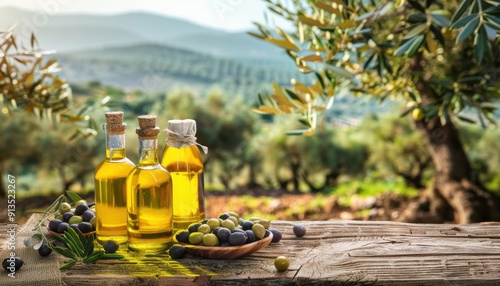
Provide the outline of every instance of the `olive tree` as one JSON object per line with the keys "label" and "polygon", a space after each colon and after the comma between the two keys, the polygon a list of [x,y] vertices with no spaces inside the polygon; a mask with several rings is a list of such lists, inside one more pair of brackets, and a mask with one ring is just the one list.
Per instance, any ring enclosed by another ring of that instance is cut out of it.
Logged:
{"label": "olive tree", "polygon": [[[64,122],[72,125],[75,132],[69,135],[75,138],[79,135],[87,136],[95,134],[95,130],[88,128],[90,123],[85,113],[85,106],[80,107],[73,104],[71,90],[68,83],[57,75],[59,65],[56,59],[47,59],[47,55],[52,53],[48,51],[43,51],[38,48],[36,37],[32,35],[30,43],[21,43],[11,31],[0,32],[0,110],[4,119],[31,116],[46,123],[49,127]],[[23,158],[33,157],[33,149],[24,147],[28,142],[11,142],[5,141],[0,148],[0,173],[3,173],[4,166],[7,160],[12,159],[19,163],[23,163]],[[5,139],[28,138],[25,128],[17,128]],[[2,181],[3,174],[0,178],[0,197],[5,196],[5,187]],[[24,122],[31,122],[31,127],[37,126],[32,121],[26,120]],[[20,121],[12,122],[14,127]],[[23,46],[29,44],[28,48]]]}
{"label": "olive tree", "polygon": [[256,178],[260,159],[257,148],[251,144],[251,140],[258,127],[258,116],[246,107],[242,97],[229,102],[227,95],[217,87],[208,92],[205,97],[195,95],[188,91],[172,92],[166,95],[166,100],[158,102],[153,111],[161,117],[172,119],[181,119],[190,118],[195,120],[197,124],[197,142],[208,147],[208,154],[204,155],[204,166],[206,178],[210,182],[219,181],[227,191],[231,188],[235,179],[244,169],[248,169],[248,175],[247,186],[257,186]]}
{"label": "olive tree", "polygon": [[359,129],[363,131],[363,137],[367,142],[371,142],[370,155],[368,164],[369,168],[376,171],[377,175],[384,177],[392,176],[396,175],[401,177],[405,182],[407,186],[421,189],[425,187],[425,182],[429,177],[432,172],[431,159],[426,149],[420,133],[416,132],[408,120],[402,120],[396,115],[392,114],[388,116],[367,116],[363,121]]}
{"label": "olive tree", "polygon": [[314,74],[316,80],[311,84],[292,80],[290,87],[275,86],[272,94],[258,95],[261,105],[256,111],[271,114],[301,114],[306,128],[298,132],[310,136],[321,124],[321,115],[333,105],[336,94],[349,92],[355,95],[375,97],[381,101],[392,98],[408,103],[403,114],[411,114],[416,127],[422,133],[436,172],[430,198],[431,214],[446,219],[449,213],[456,222],[463,223],[495,219],[498,212],[493,203],[494,199],[480,184],[471,177],[472,169],[456,128],[457,120],[477,121],[483,125],[494,124],[495,101],[500,97],[500,36],[500,0],[475,0],[453,1],[423,0],[291,0],[287,1],[267,0],[268,7],[271,12],[289,21],[294,27],[294,31],[288,32],[278,27],[272,30],[269,24],[257,24],[258,31],[250,34],[283,49],[295,63],[300,72]]}

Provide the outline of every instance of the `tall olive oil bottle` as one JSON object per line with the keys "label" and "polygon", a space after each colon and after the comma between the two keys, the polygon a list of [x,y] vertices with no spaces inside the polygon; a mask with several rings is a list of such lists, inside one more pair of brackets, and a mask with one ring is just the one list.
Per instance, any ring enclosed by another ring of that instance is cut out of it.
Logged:
{"label": "tall olive oil bottle", "polygon": [[123,112],[105,112],[106,121],[104,128],[106,135],[106,158],[97,168],[94,176],[95,190],[96,216],[96,229],[97,239],[101,244],[107,240],[113,240],[119,243],[127,243],[127,222],[126,199],[126,178],[130,171],[134,168],[134,164],[126,157],[125,144],[125,132],[126,124],[123,123]]}
{"label": "tall olive oil bottle", "polygon": [[[200,151],[196,145],[200,145],[196,142],[196,122],[190,118],[186,120],[169,120],[165,130],[167,133],[167,142],[162,157],[161,165],[165,167],[172,176],[173,188],[173,213],[174,229],[186,229],[191,223],[200,222],[205,218],[204,195],[203,165]],[[203,150],[206,152],[206,147],[202,146]]]}
{"label": "tall olive oil bottle", "polygon": [[156,116],[152,115],[144,115],[138,117],[139,127],[136,131],[139,138],[139,151],[140,157],[137,166],[129,173],[126,183],[127,187],[128,239],[128,245],[129,249],[142,252],[160,252],[167,249],[171,243],[173,233],[172,184],[171,177],[168,171],[159,164],[157,144],[157,136],[160,130],[156,125]]}

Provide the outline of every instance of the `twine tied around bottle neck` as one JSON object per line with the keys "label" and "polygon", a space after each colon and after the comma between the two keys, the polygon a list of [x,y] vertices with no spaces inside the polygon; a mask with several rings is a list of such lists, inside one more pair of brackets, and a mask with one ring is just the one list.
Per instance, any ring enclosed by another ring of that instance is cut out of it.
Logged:
{"label": "twine tied around bottle neck", "polygon": [[166,142],[167,146],[175,147],[176,148],[180,148],[184,146],[196,145],[198,146],[203,150],[204,154],[208,154],[208,147],[207,147],[196,142],[197,138],[193,135],[184,135],[177,133],[173,131],[168,128],[167,128],[163,131],[165,131],[167,135]]}

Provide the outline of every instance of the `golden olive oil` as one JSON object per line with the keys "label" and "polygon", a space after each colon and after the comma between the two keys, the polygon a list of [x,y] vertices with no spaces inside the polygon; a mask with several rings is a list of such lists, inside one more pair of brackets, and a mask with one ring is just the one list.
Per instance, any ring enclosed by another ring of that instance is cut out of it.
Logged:
{"label": "golden olive oil", "polygon": [[134,164],[126,157],[125,144],[125,134],[126,124],[123,123],[123,112],[105,112],[106,121],[104,128],[106,135],[106,158],[96,169],[94,174],[96,217],[96,229],[97,239],[101,244],[108,240],[113,240],[119,243],[126,243],[127,239],[126,187],[126,178],[130,171],[134,168]]}
{"label": "golden olive oil", "polygon": [[127,240],[127,222],[126,199],[126,178],[130,171],[134,168],[134,164],[130,160],[126,158],[124,149],[106,149],[106,155],[107,159],[98,166],[95,173],[95,192],[96,214],[96,228],[97,240],[101,244],[108,240],[113,240],[119,243],[125,243]]}
{"label": "golden olive oil", "polygon": [[136,132],[139,136],[140,159],[138,164],[129,174],[126,181],[127,191],[127,217],[128,246],[131,250],[143,252],[160,252],[166,250],[171,244],[173,233],[173,219],[172,184],[171,177],[168,171],[159,164],[156,137],[160,129],[156,126],[156,116],[149,115],[147,116],[139,116],[139,127]]}
{"label": "golden olive oil", "polygon": [[204,192],[203,169],[202,159],[199,151],[197,145],[192,145],[178,148],[166,146],[164,150],[161,163],[169,172],[172,178],[173,186],[173,211],[174,229],[185,229],[190,224],[194,222],[200,222],[205,218],[204,205]]}

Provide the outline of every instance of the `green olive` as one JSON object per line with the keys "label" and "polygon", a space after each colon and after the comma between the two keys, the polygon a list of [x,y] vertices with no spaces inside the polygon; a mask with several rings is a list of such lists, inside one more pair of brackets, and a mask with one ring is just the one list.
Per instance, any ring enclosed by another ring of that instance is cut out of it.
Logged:
{"label": "green olive", "polygon": [[226,213],[228,214],[232,217],[234,217],[239,221],[240,216],[235,212],[231,211]]}
{"label": "green olive", "polygon": [[68,221],[69,224],[78,224],[82,222],[83,220],[81,216],[75,215],[71,217]]}
{"label": "green olive", "polygon": [[224,227],[230,229],[228,230],[232,230],[236,227],[235,226],[234,222],[228,219],[225,220],[221,223],[221,227]]}
{"label": "green olive", "polygon": [[207,234],[211,232],[211,229],[209,225],[207,224],[202,224],[202,225],[198,227],[197,232],[200,232],[204,234]]}
{"label": "green olive", "polygon": [[252,230],[257,238],[261,239],[265,236],[266,230],[264,226],[260,224],[257,223],[252,226]]}
{"label": "green olive", "polygon": [[70,212],[71,210],[71,205],[69,203],[63,202],[65,203],[61,203],[60,207],[59,205],[59,210],[60,214],[64,214],[66,212]]}
{"label": "green olive", "polygon": [[207,225],[209,225],[211,230],[213,231],[215,228],[220,226],[220,224],[219,220],[215,218],[212,218],[207,221]]}
{"label": "green olive", "polygon": [[265,229],[269,229],[270,225],[270,221],[266,219],[262,219],[257,222],[265,227]]}
{"label": "green olive", "polygon": [[75,207],[76,207],[81,204],[83,204],[87,205],[88,204],[87,201],[82,199],[83,200],[80,200],[75,203]]}
{"label": "green olive", "polygon": [[200,232],[191,232],[189,236],[189,241],[190,243],[195,245],[200,244],[203,240],[204,234]]}
{"label": "green olive", "polygon": [[275,259],[274,264],[275,266],[278,271],[284,271],[288,270],[288,268],[290,264],[290,262],[288,258],[284,256],[279,256]]}
{"label": "green olive", "polygon": [[216,235],[211,233],[207,234],[206,233],[203,237],[203,244],[207,246],[215,246],[219,245],[219,241]]}
{"label": "green olive", "polygon": [[89,222],[91,223],[94,229],[96,229],[96,217],[95,216],[91,218]]}
{"label": "green olive", "polygon": [[239,220],[236,218],[232,216],[231,216],[225,220],[231,220],[233,222],[235,226],[238,226],[239,224]]}

